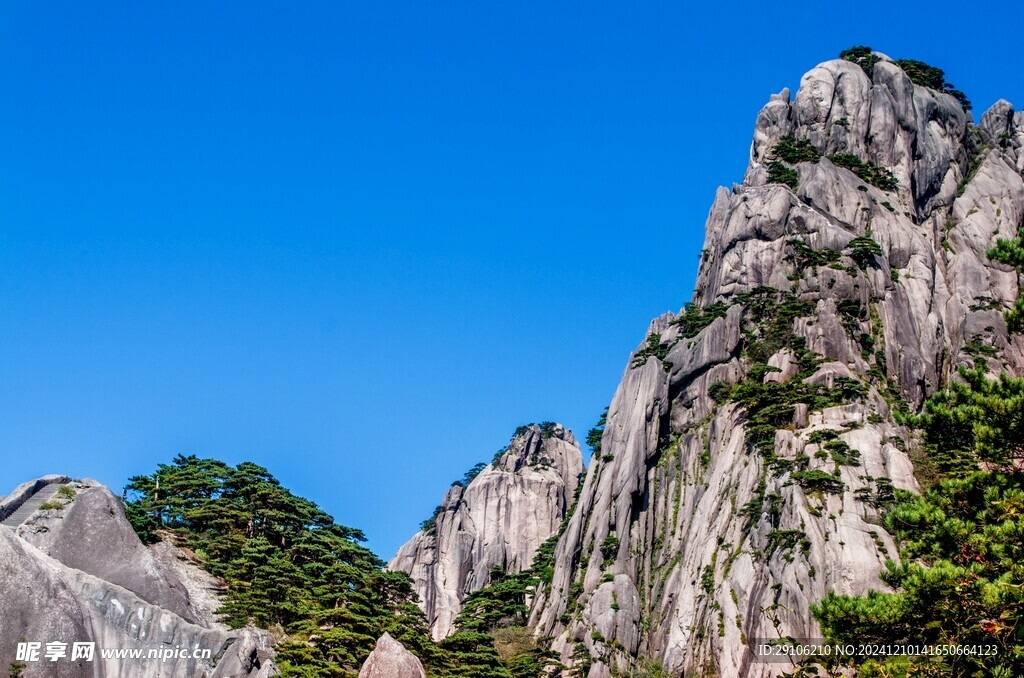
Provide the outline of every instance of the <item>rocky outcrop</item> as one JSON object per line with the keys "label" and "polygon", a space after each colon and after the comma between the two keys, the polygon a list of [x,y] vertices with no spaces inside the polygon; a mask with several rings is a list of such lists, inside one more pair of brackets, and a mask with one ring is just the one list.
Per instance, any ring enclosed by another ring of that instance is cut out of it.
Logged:
{"label": "rocky outcrop", "polygon": [[17,528],[18,534],[29,543],[61,563],[132,591],[147,602],[172,612],[193,623],[200,623],[200,616],[193,608],[187,591],[174,574],[159,566],[147,548],[143,545],[126,519],[122,502],[106,488],[95,481],[84,480],[65,486],[71,489],[66,500],[55,499],[64,506],[61,510],[38,511]]}
{"label": "rocky outcrop", "polygon": [[466,594],[481,589],[489,583],[492,567],[513,573],[527,569],[540,546],[557,532],[573,499],[582,469],[582,458],[579,446],[571,432],[556,423],[521,427],[504,450],[464,487],[457,482],[448,490],[432,525],[421,531],[402,547],[388,565],[389,569],[408,573],[419,596],[434,638],[441,639],[450,634]]}
{"label": "rocky outcrop", "polygon": [[378,640],[374,649],[364,663],[359,673],[359,678],[426,678],[424,667],[418,658],[410,652],[400,643],[391,637],[388,633],[384,633]]}
{"label": "rocky outcrop", "polygon": [[24,516],[14,516],[17,512],[25,506],[26,502],[39,495],[44,489],[70,483],[71,479],[67,476],[57,475],[48,475],[21,484],[10,494],[0,499],[0,522],[15,527],[22,522]]}
{"label": "rocky outcrop", "polygon": [[[787,667],[755,661],[747,648],[758,638],[821,636],[809,607],[829,591],[856,594],[885,586],[878,576],[886,559],[898,555],[893,541],[880,524],[878,505],[894,488],[917,489],[911,458],[915,441],[891,414],[898,407],[916,408],[963,364],[1020,374],[1024,368],[1024,341],[1008,334],[1002,313],[1020,293],[1017,273],[985,256],[998,238],[1015,238],[1024,218],[1024,115],[1000,101],[975,126],[953,96],[915,85],[897,65],[883,58],[870,73],[842,59],[823,63],[806,74],[794,99],[787,90],[773,97],[758,116],[744,183],[718,192],[710,212],[693,307],[655,319],[631,360],[608,411],[601,458],[588,467],[582,493],[556,549],[554,579],[534,597],[531,622],[570,665],[581,652],[594,658],[589,676],[608,676],[642,656],[655,658],[673,675],[772,676]],[[791,137],[808,156],[790,161],[795,187],[769,181],[781,142]],[[780,388],[746,407],[730,400],[736,383],[751,392],[761,384]],[[768,405],[776,407],[756,420],[750,410]]]}
{"label": "rocky outcrop", "polygon": [[[64,643],[69,652],[74,642],[95,642],[95,655],[92,660],[64,658],[56,661],[22,662],[25,677],[42,676],[120,678],[147,678],[164,676],[265,678],[277,674],[272,643],[266,632],[247,629],[233,631],[204,619],[190,620],[181,614],[194,614],[185,587],[156,562],[128,525],[119,502],[107,489],[92,481],[70,483],[63,477],[57,482],[71,490],[58,492],[17,526],[0,527],[0,667],[15,666],[18,642]],[[103,659],[101,650],[140,651],[140,658]],[[194,650],[209,651],[209,657],[192,655]],[[54,483],[36,483],[40,491]]]}

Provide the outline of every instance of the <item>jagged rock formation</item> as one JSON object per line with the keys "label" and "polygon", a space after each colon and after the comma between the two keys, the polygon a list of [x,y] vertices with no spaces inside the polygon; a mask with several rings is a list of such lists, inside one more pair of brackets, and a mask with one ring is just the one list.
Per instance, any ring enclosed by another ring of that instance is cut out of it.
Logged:
{"label": "jagged rock formation", "polygon": [[[14,666],[18,641],[75,643],[94,641],[97,654],[92,661],[66,659],[24,663],[24,676],[139,678],[160,676],[219,677],[263,677],[277,675],[271,641],[266,633],[250,629],[230,631],[193,604],[186,586],[140,542],[125,517],[123,507],[107,488],[91,480],[72,482],[66,476],[50,476],[22,485],[0,503],[0,573],[0,667]],[[101,659],[99,649],[160,650],[169,648],[210,649],[211,660],[183,656],[151,659]]]}
{"label": "jagged rock formation", "polygon": [[384,633],[378,640],[374,649],[363,664],[359,673],[359,678],[426,678],[424,667],[418,658],[407,650],[401,643],[391,637],[388,633]]}
{"label": "jagged rock formation", "polygon": [[465,595],[485,587],[495,566],[513,574],[529,567],[539,547],[558,531],[576,490],[582,470],[582,458],[579,446],[571,432],[557,424],[520,426],[507,448],[465,486],[454,484],[446,493],[433,525],[419,532],[402,547],[388,565],[389,570],[408,572],[419,596],[435,641],[450,635]]}
{"label": "jagged rock formation", "polygon": [[122,505],[118,498],[96,481],[86,480],[66,486],[73,490],[74,496],[62,510],[38,511],[28,517],[16,528],[17,534],[27,542],[66,566],[83,571],[134,592],[149,603],[166,609],[191,622],[205,625],[193,608],[187,592],[174,574],[161,568],[124,518]]}
{"label": "jagged rock formation", "polygon": [[787,89],[772,98],[758,116],[744,183],[718,192],[711,208],[693,307],[653,320],[648,338],[634,354],[610,406],[600,456],[588,469],[579,501],[556,548],[554,582],[535,596],[531,619],[538,635],[551,635],[565,662],[591,657],[590,677],[607,677],[639,656],[653,657],[674,675],[776,676],[786,665],[756,662],[747,648],[759,638],[821,636],[808,606],[830,591],[852,594],[885,587],[878,576],[885,560],[898,555],[893,541],[880,525],[877,504],[895,488],[915,489],[915,442],[893,417],[895,407],[916,408],[962,365],[981,364],[1020,375],[1024,367],[1024,341],[1008,334],[1002,311],[1019,295],[1017,272],[986,257],[997,238],[1016,237],[1024,216],[1024,115],[1001,100],[974,125],[954,97],[914,84],[901,68],[884,57],[869,72],[846,60],[824,62],[805,75],[793,101]]}

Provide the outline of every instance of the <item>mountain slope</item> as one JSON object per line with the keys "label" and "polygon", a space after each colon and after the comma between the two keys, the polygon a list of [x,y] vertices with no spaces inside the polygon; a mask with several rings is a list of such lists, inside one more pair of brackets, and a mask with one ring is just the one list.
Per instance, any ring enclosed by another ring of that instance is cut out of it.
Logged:
{"label": "mountain slope", "polygon": [[388,565],[389,569],[409,574],[427,617],[433,639],[439,640],[450,635],[465,596],[486,586],[491,581],[493,568],[509,573],[518,573],[528,568],[541,545],[558,530],[574,496],[582,469],[582,455],[573,434],[558,424],[546,423],[521,427],[492,463],[485,466],[468,482],[452,484],[432,519],[402,547]]}
{"label": "mountain slope", "polygon": [[[172,573],[156,561],[134,533],[118,500],[104,487],[92,481],[73,482],[63,476],[50,476],[25,484],[0,502],[0,515],[6,518],[0,529],[0,612],[0,666],[22,671],[24,677],[40,676],[145,678],[159,676],[261,677],[277,675],[272,644],[267,633],[251,629],[231,630],[212,619],[205,619],[193,609],[187,590]],[[17,661],[16,650],[18,642],[63,643],[68,655],[55,661]],[[71,659],[72,644],[79,642],[95,642],[93,659]],[[104,660],[101,651],[121,649],[141,651],[142,659]],[[41,492],[52,498],[21,514],[17,525],[7,520]],[[209,651],[210,656],[193,658],[190,653],[195,650]],[[148,652],[178,651],[146,659]]]}
{"label": "mountain slope", "polygon": [[1000,101],[974,127],[957,96],[913,82],[907,70],[877,54],[872,59],[828,61],[806,73],[793,101],[786,90],[772,98],[759,114],[744,183],[718,192],[710,213],[693,306],[653,320],[647,339],[633,355],[610,406],[599,457],[588,470],[579,502],[556,549],[554,582],[535,597],[532,619],[539,635],[552,635],[563,659],[600,677],[631,664],[637,656],[654,657],[673,673],[756,676],[777,674],[786,666],[756,662],[747,649],[757,639],[822,635],[808,607],[831,591],[853,594],[886,587],[878,576],[886,559],[898,556],[892,539],[880,525],[880,510],[898,488],[915,490],[916,441],[893,414],[916,409],[963,365],[984,364],[989,370],[1022,373],[1024,342],[1008,334],[1003,312],[1019,295],[1017,272],[985,256],[998,238],[1015,238],[1024,215],[1024,116]]}

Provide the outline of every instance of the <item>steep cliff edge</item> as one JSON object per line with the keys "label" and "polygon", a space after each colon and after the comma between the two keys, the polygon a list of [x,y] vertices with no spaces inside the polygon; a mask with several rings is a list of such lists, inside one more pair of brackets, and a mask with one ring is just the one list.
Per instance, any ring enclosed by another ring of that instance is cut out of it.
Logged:
{"label": "steep cliff edge", "polygon": [[1019,295],[1017,272],[985,256],[998,238],[1015,238],[1024,217],[1024,115],[1000,100],[974,126],[956,96],[914,83],[902,68],[879,54],[862,65],[841,59],[823,63],[806,74],[793,101],[787,89],[770,99],[757,118],[749,165],[742,185],[718,191],[709,215],[694,304],[654,320],[644,343],[634,352],[609,409],[599,457],[589,466],[579,501],[556,548],[554,580],[535,595],[531,618],[538,635],[552,635],[563,660],[603,677],[643,656],[654,658],[673,674],[774,676],[786,666],[755,662],[748,649],[757,638],[821,636],[808,607],[830,591],[853,594],[886,587],[878,577],[886,559],[898,556],[893,541],[880,524],[879,508],[896,488],[915,489],[915,439],[894,419],[894,410],[914,410],[962,365],[983,364],[992,371],[1024,371],[1024,341],[1008,333],[1003,313]]}
{"label": "steep cliff edge", "polygon": [[66,566],[77,569],[132,591],[151,604],[164,608],[193,623],[205,624],[193,606],[188,593],[175,574],[160,567],[148,549],[142,544],[125,517],[123,505],[111,491],[95,481],[85,480],[65,485],[67,500],[59,510],[38,511],[17,526],[17,534],[27,542]]}
{"label": "steep cliff edge", "polygon": [[[21,667],[24,677],[41,676],[146,678],[152,676],[266,677],[277,674],[270,635],[253,629],[230,630],[196,612],[187,590],[170,569],[158,562],[140,541],[125,518],[123,506],[109,490],[94,481],[73,482],[60,475],[25,484],[0,503],[0,515],[5,515],[0,537],[0,667]],[[63,643],[67,655],[55,661],[17,661],[16,650],[18,642]],[[73,643],[96,643],[92,659],[70,657]],[[102,650],[140,651],[140,658],[102,658]],[[174,650],[174,655],[147,656],[150,651],[160,652]],[[209,656],[191,656],[194,650],[209,652]],[[17,512],[3,508],[17,504]],[[45,501],[37,502],[41,493],[45,493]]]}
{"label": "steep cliff edge", "polygon": [[571,432],[559,424],[521,426],[504,450],[466,484],[454,484],[447,492],[433,519],[400,549],[388,565],[388,569],[409,574],[427,617],[433,639],[438,640],[451,634],[465,595],[489,584],[492,567],[514,574],[528,568],[541,545],[558,531],[574,496],[582,469],[582,458],[579,446]]}

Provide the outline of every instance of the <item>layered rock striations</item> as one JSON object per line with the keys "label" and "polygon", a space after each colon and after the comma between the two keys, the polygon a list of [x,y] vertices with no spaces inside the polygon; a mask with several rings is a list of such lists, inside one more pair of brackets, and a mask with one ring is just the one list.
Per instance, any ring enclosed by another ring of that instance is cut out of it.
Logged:
{"label": "layered rock striations", "polygon": [[[72,482],[64,476],[50,476],[23,485],[0,503],[0,573],[0,667],[20,666],[25,677],[40,676],[119,678],[147,678],[160,676],[261,677],[277,675],[271,638],[264,632],[250,629],[228,630],[202,607],[194,604],[188,588],[167,563],[169,545],[163,545],[164,558],[155,558],[139,540],[124,516],[123,506],[108,489],[92,481]],[[19,642],[64,643],[69,655],[55,661],[17,662],[16,649]],[[70,658],[70,649],[75,642],[95,642],[95,654],[92,660]],[[102,659],[100,650],[141,650],[143,659]],[[179,650],[172,656],[145,657],[151,650],[160,651]],[[209,651],[209,658],[191,656],[194,650]]]}
{"label": "layered rock striations", "polygon": [[558,531],[575,494],[582,470],[582,455],[573,434],[558,424],[546,423],[521,427],[504,450],[464,486],[456,482],[447,492],[433,519],[401,548],[388,565],[389,569],[408,573],[419,596],[434,638],[441,639],[450,634],[465,596],[488,585],[493,567],[515,574],[528,568],[541,545]]}
{"label": "layered rock striations", "polygon": [[643,656],[653,658],[673,675],[770,676],[788,666],[756,662],[748,650],[757,639],[821,637],[809,606],[830,591],[854,595],[885,587],[878,574],[898,550],[880,522],[878,506],[897,488],[915,490],[915,441],[893,416],[898,409],[914,410],[961,366],[982,364],[992,371],[1024,371],[1024,341],[1008,334],[1003,314],[1020,292],[1017,272],[985,256],[998,238],[1015,238],[1024,217],[1024,115],[1000,100],[976,124],[951,95],[914,84],[899,66],[883,57],[869,71],[844,59],[825,62],[804,75],[794,99],[786,89],[771,99],[758,116],[744,183],[718,192],[710,212],[693,305],[653,320],[645,343],[634,353],[610,405],[599,457],[588,468],[579,500],[556,547],[554,581],[535,596],[530,620],[539,636],[551,636],[565,663],[590,666],[588,676],[609,676]]}

